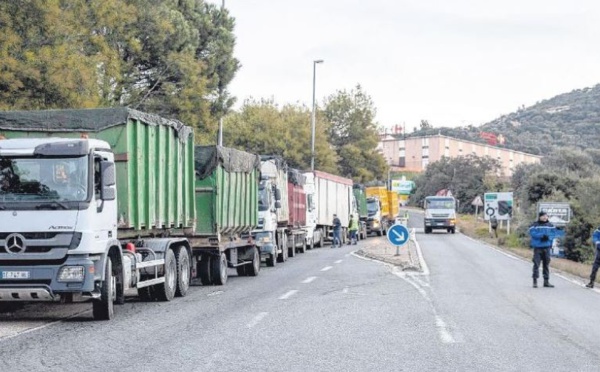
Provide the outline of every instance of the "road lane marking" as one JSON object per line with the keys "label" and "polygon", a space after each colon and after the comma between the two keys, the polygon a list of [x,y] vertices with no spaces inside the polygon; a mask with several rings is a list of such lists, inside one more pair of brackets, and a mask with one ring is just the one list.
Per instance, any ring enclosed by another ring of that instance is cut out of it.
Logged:
{"label": "road lane marking", "polygon": [[307,284],[312,282],[318,278],[316,276],[312,276],[310,277],[309,277],[303,281],[302,282],[303,284]]}
{"label": "road lane marking", "polygon": [[214,291],[216,292],[212,292],[206,295],[207,296],[216,296],[221,294],[225,292],[222,291]]}
{"label": "road lane marking", "polygon": [[327,266],[322,269],[320,270],[323,271],[327,271],[333,268],[332,266]]}
{"label": "road lane marking", "polygon": [[299,291],[297,290],[291,290],[289,291],[283,295],[279,297],[280,300],[284,300],[289,298],[294,295]]}
{"label": "road lane marking", "polygon": [[247,324],[247,328],[252,328],[255,326],[263,319],[268,315],[268,312],[262,312],[258,314]]}
{"label": "road lane marking", "polygon": [[338,264],[342,262],[344,260],[338,260],[333,263]]}
{"label": "road lane marking", "polygon": [[0,337],[0,342],[33,332],[52,326],[77,317],[87,313],[91,313],[92,311],[90,308],[89,310],[85,310],[66,317],[62,319],[54,321],[21,331],[17,331],[16,333],[6,336]]}
{"label": "road lane marking", "polygon": [[435,316],[436,322],[436,326],[438,329],[441,341],[444,343],[455,343],[455,341],[453,337],[448,330],[448,328],[446,324],[440,316],[436,314]]}
{"label": "road lane marking", "polygon": [[342,293],[347,294],[349,292],[349,288],[347,287],[345,287],[342,291]]}

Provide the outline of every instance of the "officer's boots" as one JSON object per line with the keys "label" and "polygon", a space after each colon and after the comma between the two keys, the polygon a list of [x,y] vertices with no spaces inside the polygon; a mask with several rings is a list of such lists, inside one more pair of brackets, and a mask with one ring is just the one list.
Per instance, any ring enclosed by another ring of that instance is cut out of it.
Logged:
{"label": "officer's boots", "polygon": [[537,279],[535,277],[533,280],[533,288],[537,288],[538,287],[537,283]]}
{"label": "officer's boots", "polygon": [[588,288],[594,288],[594,283],[595,282],[591,281],[585,286]]}
{"label": "officer's boots", "polygon": [[544,287],[553,288],[554,288],[554,285],[550,284],[549,280],[545,279],[544,282]]}

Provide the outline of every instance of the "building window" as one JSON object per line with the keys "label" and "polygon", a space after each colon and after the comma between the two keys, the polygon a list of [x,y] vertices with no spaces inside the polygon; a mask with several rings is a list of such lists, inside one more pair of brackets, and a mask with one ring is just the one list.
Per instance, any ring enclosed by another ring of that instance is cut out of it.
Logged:
{"label": "building window", "polygon": [[402,155],[399,159],[399,167],[406,167],[406,158],[403,156]]}
{"label": "building window", "polygon": [[428,159],[429,158],[428,155],[424,155],[423,154],[422,159]]}
{"label": "building window", "polygon": [[428,158],[424,158],[423,160],[422,158],[422,167],[424,170],[427,166],[429,162],[429,159]]}

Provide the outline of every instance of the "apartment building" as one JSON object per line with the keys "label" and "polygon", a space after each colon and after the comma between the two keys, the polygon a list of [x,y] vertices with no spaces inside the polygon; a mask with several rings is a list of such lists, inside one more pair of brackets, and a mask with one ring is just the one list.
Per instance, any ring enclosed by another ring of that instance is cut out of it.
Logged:
{"label": "apartment building", "polygon": [[542,157],[540,156],[479,143],[454,138],[442,135],[420,137],[411,137],[404,139],[395,139],[389,136],[381,140],[379,147],[388,164],[395,169],[417,172],[425,170],[428,164],[439,160],[443,157],[451,157],[465,156],[470,154],[480,157],[489,157],[500,161],[502,174],[506,176],[511,176],[515,167],[520,164],[539,163]]}

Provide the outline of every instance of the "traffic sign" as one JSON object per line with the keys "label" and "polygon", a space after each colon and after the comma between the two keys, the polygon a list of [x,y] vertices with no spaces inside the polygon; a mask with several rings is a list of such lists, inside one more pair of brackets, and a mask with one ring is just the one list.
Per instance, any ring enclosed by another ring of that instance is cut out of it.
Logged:
{"label": "traffic sign", "polygon": [[483,202],[480,196],[479,195],[472,201],[471,205],[475,206],[480,207],[484,206]]}
{"label": "traffic sign", "polygon": [[484,206],[484,217],[486,221],[490,220],[493,216],[497,221],[506,220],[510,220],[512,216],[513,200],[513,192],[502,192],[496,193],[485,193],[484,196],[485,205]]}
{"label": "traffic sign", "polygon": [[406,226],[399,224],[395,224],[389,228],[387,235],[388,239],[392,245],[398,246],[402,246],[406,244],[410,238],[410,234]]}

